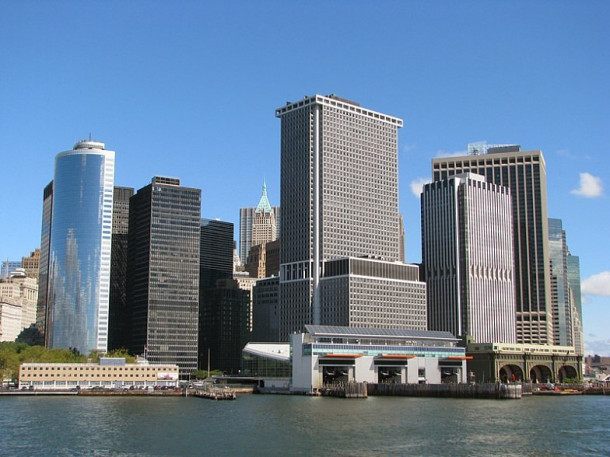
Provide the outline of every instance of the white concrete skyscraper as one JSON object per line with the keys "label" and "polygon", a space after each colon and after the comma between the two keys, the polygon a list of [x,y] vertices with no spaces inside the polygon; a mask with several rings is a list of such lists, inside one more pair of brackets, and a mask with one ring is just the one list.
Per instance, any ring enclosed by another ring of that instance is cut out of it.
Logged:
{"label": "white concrete skyscraper", "polygon": [[550,267],[545,163],[541,150],[523,151],[519,145],[507,145],[491,146],[481,143],[469,145],[469,155],[432,159],[433,182],[443,180],[450,176],[467,172],[477,173],[486,177],[487,182],[509,187],[512,199],[512,211],[515,275],[514,279],[517,317],[517,342],[531,344],[552,344],[553,338]]}
{"label": "white concrete skyscraper", "polygon": [[457,337],[483,343],[497,342],[516,343],[516,326],[512,218],[512,209],[510,191],[507,187],[487,183],[484,177],[473,173],[465,173],[425,185],[422,195],[422,254],[423,272],[427,287],[429,330],[448,331]]}
{"label": "white concrete skyscraper", "polygon": [[53,348],[73,348],[85,354],[93,350],[106,351],[108,341],[110,268],[111,264],[111,236],[112,224],[115,152],[106,150],[104,143],[83,140],[75,144],[74,149],[56,155],[53,187],[48,268],[47,321],[47,344]]}
{"label": "white concrete skyscraper", "polygon": [[[280,287],[280,334],[284,339],[290,332],[302,330],[305,324],[351,325],[366,326],[405,326],[414,316],[407,317],[413,310],[407,299],[400,299],[408,290],[417,289],[417,316],[425,320],[425,302],[421,311],[420,293],[425,293],[425,286],[417,281],[417,274],[405,271],[415,267],[398,263],[400,256],[400,231],[398,207],[398,129],[404,124],[401,119],[364,108],[357,103],[334,96],[314,95],[276,109],[276,117],[281,118],[281,203],[282,213]],[[342,286],[351,287],[349,281],[341,286],[335,281],[339,278],[357,278],[366,283],[357,294],[352,289],[337,293]],[[396,307],[384,309],[382,303],[373,304],[383,290],[394,297],[385,301]],[[365,265],[360,262],[328,263],[340,258],[369,258]],[[351,296],[343,306],[327,297],[344,297]],[[325,265],[329,266],[325,288]],[[387,318],[391,312],[395,318]]]}

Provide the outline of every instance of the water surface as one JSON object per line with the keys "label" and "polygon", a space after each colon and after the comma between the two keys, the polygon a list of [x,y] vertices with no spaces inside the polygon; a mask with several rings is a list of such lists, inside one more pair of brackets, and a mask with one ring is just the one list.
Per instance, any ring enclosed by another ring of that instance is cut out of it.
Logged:
{"label": "water surface", "polygon": [[0,456],[123,456],[128,457],[167,456],[239,455],[258,456],[359,456],[382,455],[425,456],[517,456],[610,455],[610,429],[608,415],[610,400],[609,396],[529,397],[518,400],[490,400],[382,397],[350,400],[318,397],[242,395],[235,401],[215,401],[196,398],[76,397],[0,397]]}

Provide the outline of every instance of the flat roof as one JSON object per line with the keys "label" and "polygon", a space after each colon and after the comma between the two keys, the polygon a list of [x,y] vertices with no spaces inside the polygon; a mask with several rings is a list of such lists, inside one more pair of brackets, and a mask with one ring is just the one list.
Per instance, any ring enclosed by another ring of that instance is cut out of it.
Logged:
{"label": "flat roof", "polygon": [[449,332],[441,331],[428,331],[408,329],[372,328],[316,325],[309,324],[305,326],[306,332],[315,337],[355,337],[377,339],[425,339],[429,340],[460,341]]}

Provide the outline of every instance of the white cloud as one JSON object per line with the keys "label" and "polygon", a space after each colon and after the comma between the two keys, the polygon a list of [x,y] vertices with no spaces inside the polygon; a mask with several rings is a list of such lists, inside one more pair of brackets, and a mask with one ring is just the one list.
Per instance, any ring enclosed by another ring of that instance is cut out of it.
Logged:
{"label": "white cloud", "polygon": [[596,355],[606,356],[610,355],[610,339],[604,339],[606,340],[585,341],[585,353],[591,355],[598,354]]}
{"label": "white cloud", "polygon": [[421,177],[414,180],[410,183],[411,190],[414,195],[419,198],[423,190],[423,186],[426,184],[431,182],[431,180],[427,178],[421,178]]}
{"label": "white cloud", "polygon": [[604,271],[594,275],[582,281],[581,285],[583,294],[591,295],[604,296],[610,296],[610,271]]}
{"label": "white cloud", "polygon": [[580,174],[580,187],[571,191],[572,194],[588,198],[592,198],[599,197],[603,195],[603,187],[601,178],[592,175],[585,172]]}

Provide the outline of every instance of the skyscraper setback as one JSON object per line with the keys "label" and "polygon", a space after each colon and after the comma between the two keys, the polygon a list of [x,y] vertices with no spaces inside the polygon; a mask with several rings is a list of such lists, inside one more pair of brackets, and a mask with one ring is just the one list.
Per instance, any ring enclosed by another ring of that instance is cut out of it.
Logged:
{"label": "skyscraper setback", "polygon": [[[57,155],[55,161],[55,174],[52,186],[45,189],[41,261],[41,276],[49,279],[41,298],[47,302],[38,301],[40,313],[46,315],[46,341],[51,348],[73,348],[87,355],[92,350],[107,351],[108,338],[110,261],[115,152],[106,150],[104,143],[83,140],[75,144],[74,149]],[[49,250],[47,261],[46,256],[47,233]],[[52,202],[52,209],[46,204]]]}
{"label": "skyscraper setback", "polygon": [[512,196],[514,257],[515,265],[515,290],[517,305],[517,343],[552,344],[553,340],[551,290],[547,208],[545,162],[541,151],[522,151],[519,145],[504,145],[497,147],[488,147],[484,146],[471,149],[472,155],[432,159],[432,167],[433,181],[439,181],[460,173],[471,172],[485,176],[488,182],[509,187]]}
{"label": "skyscraper setback", "polygon": [[[399,239],[397,133],[403,123],[401,119],[364,108],[357,103],[334,96],[315,95],[277,109],[276,116],[281,119],[281,205],[282,211],[280,287],[280,336],[285,339],[288,333],[302,330],[305,324],[352,325],[338,322],[346,312],[348,321],[357,312],[363,313],[359,326],[374,324],[367,319],[377,319],[378,326],[386,322],[385,316],[369,314],[367,298],[361,309],[355,310],[358,300],[349,303],[343,311],[329,312],[337,303],[327,301],[336,294],[328,289],[322,298],[321,282],[324,278],[324,262],[348,257],[367,257],[379,263],[364,266],[357,262],[341,263],[342,277],[346,278],[358,267],[363,272],[376,272],[367,279],[369,292],[384,283],[384,290],[401,294],[379,278],[382,271],[391,271],[383,265],[400,259]],[[409,273],[392,271],[390,279],[393,284],[406,284]],[[403,309],[393,310],[397,322],[402,322],[401,312],[409,313],[404,302]],[[333,268],[333,279],[338,270]],[[329,275],[329,285],[334,282]]]}

